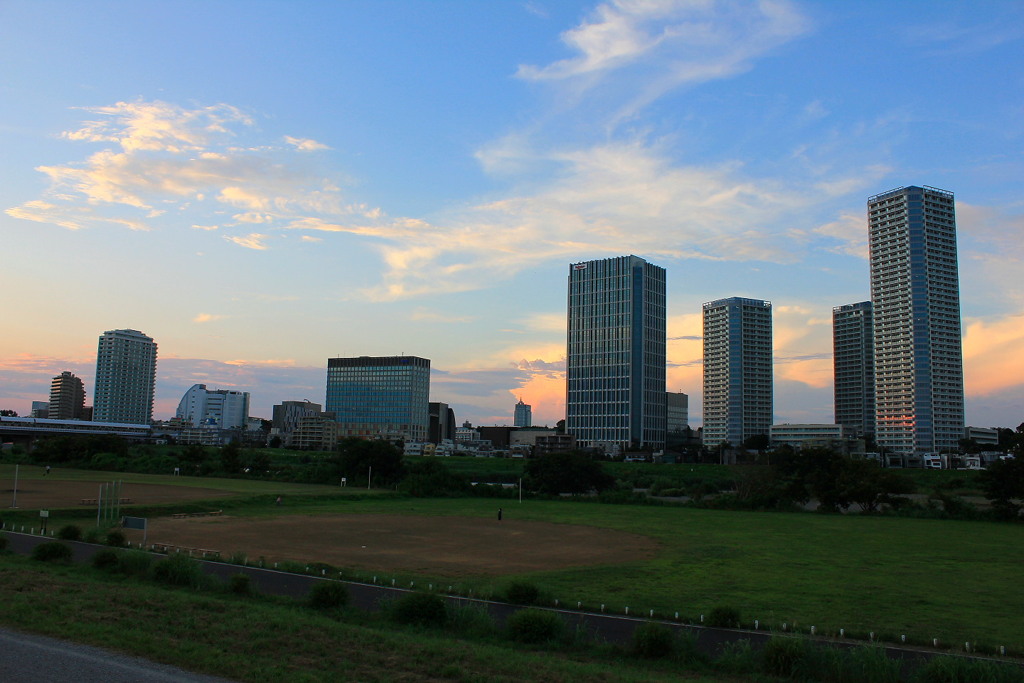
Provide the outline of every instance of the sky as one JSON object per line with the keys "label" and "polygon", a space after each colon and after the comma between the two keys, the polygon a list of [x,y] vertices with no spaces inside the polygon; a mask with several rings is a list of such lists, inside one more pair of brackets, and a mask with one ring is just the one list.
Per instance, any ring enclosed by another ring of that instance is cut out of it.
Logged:
{"label": "sky", "polygon": [[50,378],[68,369],[83,379],[91,405],[97,341],[105,329],[141,329],[160,345],[154,418],[168,419],[192,384],[251,392],[251,414],[266,418],[281,400],[324,401],[328,357],[411,354],[431,359],[431,400],[451,404],[460,423],[510,424],[517,399],[532,404],[534,425],[552,425],[564,417],[566,281],[572,262],[634,254],[668,269],[668,390],[689,393],[691,425],[701,424],[701,303],[732,295],[768,300],[774,305],[775,422],[832,423],[831,307],[869,299],[866,204],[870,195],[911,184],[936,187],[956,193],[967,422],[976,426],[1016,426],[1024,420],[1024,9],[1020,2],[715,0],[507,1],[386,0],[173,2],[2,0],[0,15],[0,407],[28,414],[32,400],[48,400]]}

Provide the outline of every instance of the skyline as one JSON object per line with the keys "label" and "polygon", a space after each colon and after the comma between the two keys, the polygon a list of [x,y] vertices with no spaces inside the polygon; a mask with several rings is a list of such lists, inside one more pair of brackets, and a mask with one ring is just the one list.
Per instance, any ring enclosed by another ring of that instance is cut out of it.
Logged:
{"label": "skyline", "polygon": [[566,264],[633,254],[667,269],[668,389],[689,394],[693,426],[701,424],[701,304],[733,296],[770,300],[774,311],[775,422],[833,422],[831,308],[869,299],[867,198],[897,187],[928,184],[956,194],[968,425],[1015,426],[1024,418],[1024,192],[1024,9],[1015,4],[729,2],[271,3],[80,4],[17,1],[0,5],[2,63],[0,233],[3,239],[4,333],[0,340],[0,406],[27,414],[32,400],[46,400],[51,379],[66,369],[84,380],[90,405],[95,392],[96,339],[105,329],[139,329],[159,343],[154,417],[167,419],[191,385],[251,392],[253,415],[270,418],[270,405],[291,399],[324,403],[328,357],[403,354],[431,359],[431,400],[451,404],[459,422],[511,424],[517,399],[533,405],[533,423],[552,425],[565,416]]}

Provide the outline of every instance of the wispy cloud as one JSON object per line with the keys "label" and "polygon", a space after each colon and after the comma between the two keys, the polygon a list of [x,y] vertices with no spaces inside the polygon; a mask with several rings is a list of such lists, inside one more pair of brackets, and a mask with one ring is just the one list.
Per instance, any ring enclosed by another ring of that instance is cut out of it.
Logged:
{"label": "wispy cloud", "polygon": [[291,136],[285,136],[284,139],[287,143],[293,146],[300,151],[317,151],[331,149],[328,145],[316,141],[311,139],[296,138]]}
{"label": "wispy cloud", "polygon": [[756,58],[809,30],[810,22],[793,4],[784,0],[764,0],[752,3],[729,0],[706,0],[698,3],[685,0],[613,0],[599,5],[586,20],[562,34],[562,40],[574,55],[543,66],[521,65],[516,74],[523,79],[552,82],[565,82],[580,95],[615,78],[618,100],[626,102],[612,118],[624,119],[667,92],[680,86],[728,77],[749,70]]}
{"label": "wispy cloud", "polygon": [[218,320],[222,319],[226,316],[213,314],[204,313],[200,313],[193,318],[193,322],[201,324]]}
{"label": "wispy cloud", "polygon": [[258,233],[252,233],[245,236],[225,236],[225,239],[239,245],[240,246],[255,250],[265,250],[268,248],[265,242],[270,236]]}

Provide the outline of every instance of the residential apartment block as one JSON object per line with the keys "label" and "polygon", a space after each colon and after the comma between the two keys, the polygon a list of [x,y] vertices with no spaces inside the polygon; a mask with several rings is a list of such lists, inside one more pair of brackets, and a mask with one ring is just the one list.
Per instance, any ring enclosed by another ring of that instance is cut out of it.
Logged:
{"label": "residential apartment block", "polygon": [[878,445],[893,452],[911,455],[955,450],[965,428],[960,309],[954,197],[952,192],[929,187],[907,186],[869,197],[868,208],[875,389],[875,428]]}
{"label": "residential apartment block", "polygon": [[725,443],[738,447],[751,436],[768,435],[773,419],[772,305],[769,301],[732,297],[703,304],[703,444],[712,447]]}

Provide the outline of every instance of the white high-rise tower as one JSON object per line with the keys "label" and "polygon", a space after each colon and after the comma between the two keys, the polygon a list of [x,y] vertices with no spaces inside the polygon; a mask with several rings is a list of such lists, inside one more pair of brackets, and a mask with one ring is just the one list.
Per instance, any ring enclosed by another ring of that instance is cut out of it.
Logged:
{"label": "white high-rise tower", "polygon": [[157,356],[157,345],[152,338],[136,330],[125,329],[105,332],[99,339],[94,394],[93,420],[99,422],[149,424],[152,418]]}

